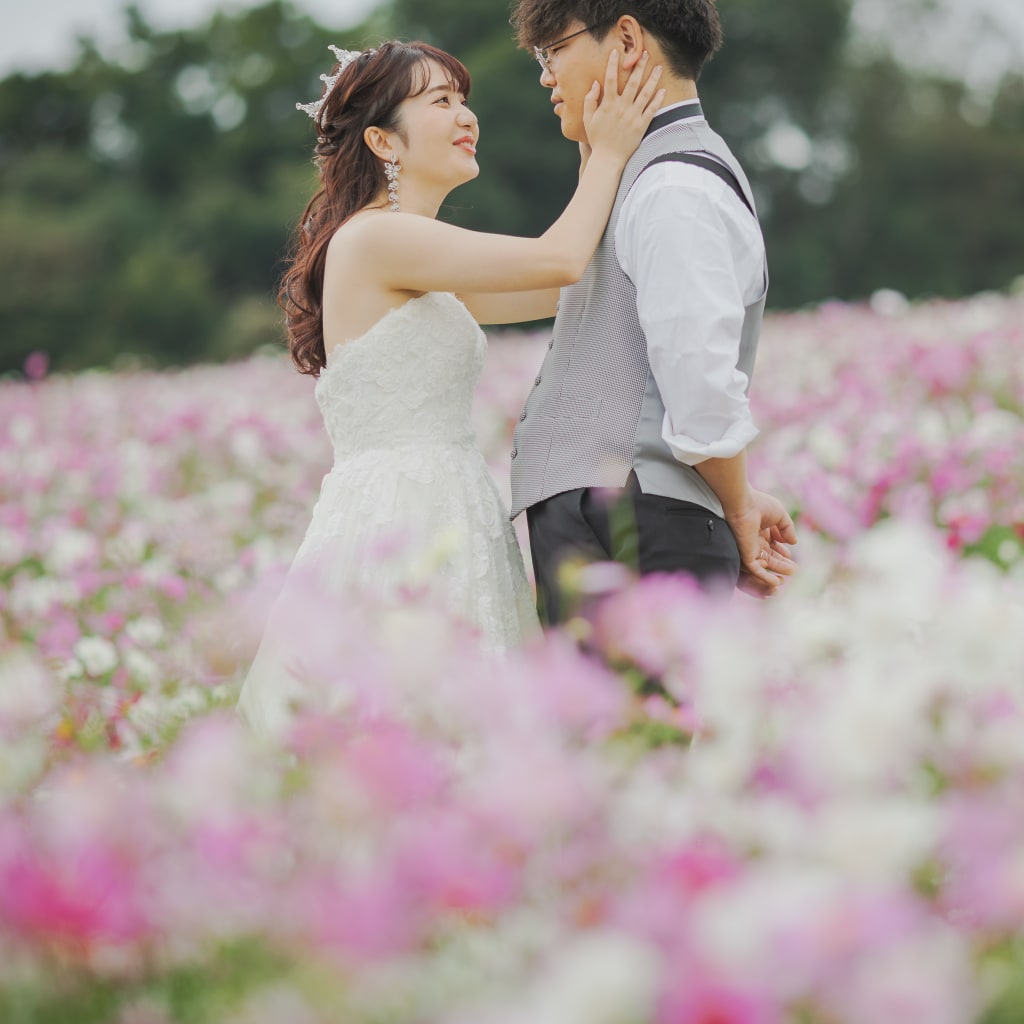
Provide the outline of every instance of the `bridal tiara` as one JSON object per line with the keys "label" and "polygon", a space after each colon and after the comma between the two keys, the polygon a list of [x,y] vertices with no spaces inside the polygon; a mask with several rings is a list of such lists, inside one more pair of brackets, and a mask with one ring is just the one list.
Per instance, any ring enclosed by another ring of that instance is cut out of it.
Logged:
{"label": "bridal tiara", "polygon": [[332,45],[328,46],[335,56],[338,64],[337,72],[333,75],[321,74],[320,79],[325,83],[325,87],[320,98],[307,104],[296,103],[296,109],[304,111],[312,118],[316,118],[336,82],[347,67],[365,53],[371,56],[376,53],[376,48],[362,51],[344,50]]}

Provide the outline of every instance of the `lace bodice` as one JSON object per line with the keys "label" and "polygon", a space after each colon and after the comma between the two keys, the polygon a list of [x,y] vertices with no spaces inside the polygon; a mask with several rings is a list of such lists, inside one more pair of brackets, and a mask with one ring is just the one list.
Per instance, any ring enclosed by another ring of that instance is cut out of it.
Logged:
{"label": "lace bodice", "polygon": [[314,391],[338,462],[368,450],[439,444],[474,445],[474,436],[470,417],[473,393],[484,363],[486,338],[465,306],[453,294],[431,292],[415,298],[388,313],[362,336],[331,351]]}

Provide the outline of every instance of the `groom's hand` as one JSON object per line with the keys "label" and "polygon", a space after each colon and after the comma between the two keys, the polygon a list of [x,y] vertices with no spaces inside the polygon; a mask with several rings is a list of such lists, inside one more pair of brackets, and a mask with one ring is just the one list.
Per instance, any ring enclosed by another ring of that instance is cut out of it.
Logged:
{"label": "groom's hand", "polygon": [[797,566],[790,556],[789,545],[798,542],[792,519],[781,502],[770,495],[751,489],[749,502],[744,508],[726,517],[735,537],[740,554],[741,566],[738,588],[749,595],[764,599],[774,594],[787,577],[795,573]]}
{"label": "groom's hand", "polygon": [[760,576],[750,572],[742,566],[736,588],[745,594],[761,599],[772,596],[784,582],[783,578],[793,575],[797,569],[797,563],[791,558],[789,545],[780,542],[772,538],[769,531],[768,536],[762,535],[769,545],[765,553],[761,555],[759,562],[769,574],[775,575],[775,580],[769,583]]}

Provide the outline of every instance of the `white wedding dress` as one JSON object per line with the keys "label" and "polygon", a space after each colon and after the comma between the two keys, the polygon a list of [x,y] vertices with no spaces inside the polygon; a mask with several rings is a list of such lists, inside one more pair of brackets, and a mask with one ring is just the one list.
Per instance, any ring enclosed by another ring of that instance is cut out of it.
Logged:
{"label": "white wedding dress", "polygon": [[314,573],[328,592],[339,596],[338,610],[363,593],[378,602],[401,602],[410,589],[474,628],[484,651],[500,653],[518,646],[540,630],[519,547],[503,502],[476,443],[470,417],[473,393],[483,366],[487,339],[465,306],[451,293],[427,293],[388,313],[364,335],[331,351],[314,393],[334,449],[334,466],[324,479],[312,519],[275,606],[240,695],[239,708],[257,732],[274,734],[287,719],[288,704],[302,693],[291,667],[303,642],[289,616],[289,602],[299,600],[300,581]]}

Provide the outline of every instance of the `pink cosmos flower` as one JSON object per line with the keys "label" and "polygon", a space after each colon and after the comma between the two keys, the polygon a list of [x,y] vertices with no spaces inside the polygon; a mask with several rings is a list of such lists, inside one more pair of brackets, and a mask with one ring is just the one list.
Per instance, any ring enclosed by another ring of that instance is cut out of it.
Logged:
{"label": "pink cosmos flower", "polygon": [[678,673],[689,665],[701,634],[701,624],[708,615],[704,598],[693,581],[682,575],[655,574],[643,578],[636,585],[606,599],[594,612],[595,641],[604,654],[614,662],[621,659],[632,662],[645,672],[660,678],[673,668]]}
{"label": "pink cosmos flower", "polygon": [[491,914],[508,905],[518,891],[520,866],[474,828],[473,822],[455,814],[445,814],[439,810],[410,829],[402,838],[395,865],[400,887],[407,893],[412,905],[437,912],[448,911],[477,914]]}
{"label": "pink cosmos flower", "polygon": [[356,784],[364,790],[378,812],[398,812],[403,808],[428,799],[435,794],[447,775],[431,749],[403,726],[392,722],[380,721],[369,723],[345,740],[339,757],[343,768]]}
{"label": "pink cosmos flower", "polygon": [[742,987],[700,976],[692,976],[684,980],[674,981],[660,999],[656,1017],[657,1024],[781,1024],[784,1019],[781,1009],[767,996],[745,991]]}
{"label": "pink cosmos flower", "polygon": [[46,376],[49,369],[49,356],[46,352],[40,351],[33,351],[25,358],[24,365],[24,372],[26,377],[31,381],[42,381]]}
{"label": "pink cosmos flower", "polygon": [[133,942],[142,938],[152,930],[139,899],[132,860],[98,835],[83,837],[67,848],[47,849],[24,823],[8,815],[0,823],[0,919],[7,930],[37,938],[85,944]]}

